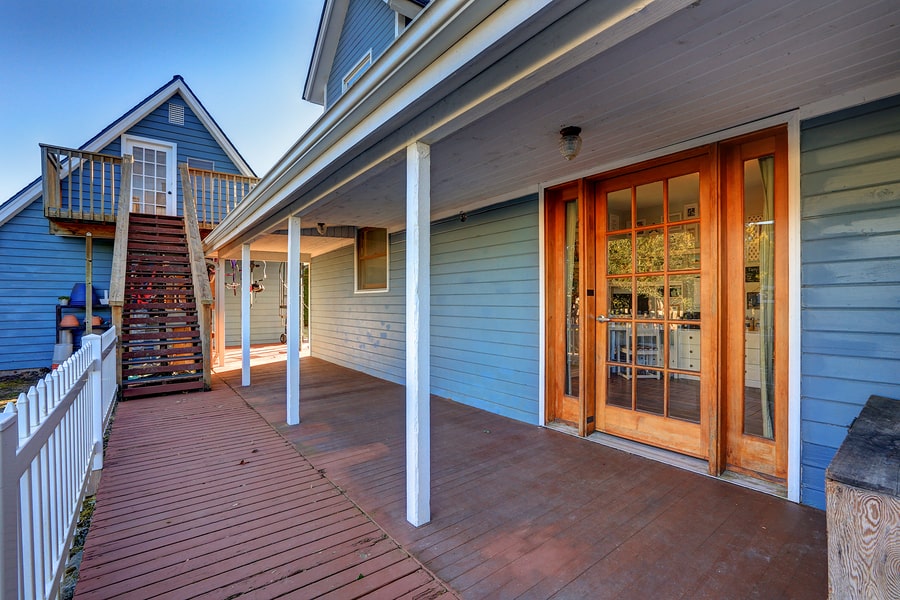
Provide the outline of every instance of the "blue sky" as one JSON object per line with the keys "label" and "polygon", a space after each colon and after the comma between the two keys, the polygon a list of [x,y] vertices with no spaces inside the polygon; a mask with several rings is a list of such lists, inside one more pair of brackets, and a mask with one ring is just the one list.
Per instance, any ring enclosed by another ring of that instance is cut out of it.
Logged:
{"label": "blue sky", "polygon": [[264,174],[321,114],[321,107],[302,101],[302,92],[324,0],[157,0],[151,3],[134,0],[80,0],[76,2],[42,0],[0,0],[0,202],[4,201],[40,175],[39,142],[76,148],[179,73],[260,177]]}

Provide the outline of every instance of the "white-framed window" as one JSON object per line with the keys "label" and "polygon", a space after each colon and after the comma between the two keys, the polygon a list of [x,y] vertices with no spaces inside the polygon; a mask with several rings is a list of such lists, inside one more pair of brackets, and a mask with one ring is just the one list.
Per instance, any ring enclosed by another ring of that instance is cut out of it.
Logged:
{"label": "white-framed window", "polygon": [[356,292],[388,291],[388,271],[389,237],[386,229],[382,228],[367,227],[357,229],[355,249],[355,270]]}
{"label": "white-framed window", "polygon": [[372,50],[370,49],[342,79],[342,92],[346,92],[363,74],[368,69],[372,62]]}

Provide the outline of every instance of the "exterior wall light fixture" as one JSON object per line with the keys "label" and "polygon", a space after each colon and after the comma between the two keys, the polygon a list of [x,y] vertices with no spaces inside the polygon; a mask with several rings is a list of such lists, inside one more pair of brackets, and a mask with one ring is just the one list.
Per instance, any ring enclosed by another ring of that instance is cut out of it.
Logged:
{"label": "exterior wall light fixture", "polygon": [[559,148],[562,155],[566,160],[571,160],[577,156],[582,146],[582,140],[580,136],[581,128],[574,126],[565,126],[560,131],[560,135]]}

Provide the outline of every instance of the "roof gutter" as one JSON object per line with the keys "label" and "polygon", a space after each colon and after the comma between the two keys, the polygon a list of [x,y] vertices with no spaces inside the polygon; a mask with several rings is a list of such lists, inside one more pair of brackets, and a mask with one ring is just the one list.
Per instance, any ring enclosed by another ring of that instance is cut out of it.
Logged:
{"label": "roof gutter", "polygon": [[[250,242],[277,221],[313,206],[322,196],[317,194],[301,205],[291,205],[344,164],[340,159],[357,155],[364,150],[360,144],[375,130],[420,101],[456,73],[473,62],[489,47],[549,6],[569,5],[569,9],[583,3],[579,0],[564,3],[553,0],[505,3],[495,10],[484,10],[484,1],[445,0],[431,4],[420,16],[422,27],[414,27],[394,45],[346,95],[338,101],[280,161],[248,198],[206,238],[206,250],[210,252],[229,249],[240,243]],[[634,0],[622,2],[615,8],[608,7],[605,22],[587,28],[582,37],[569,43],[590,52],[600,52],[606,44],[612,45],[689,4],[690,0]],[[539,36],[545,48],[555,48],[541,65],[555,64],[554,69],[566,69],[565,49],[559,47],[559,39],[551,36]],[[448,122],[428,129],[436,135],[448,133]],[[492,93],[503,95],[510,82],[498,82]],[[617,29],[602,45],[595,36]],[[479,102],[496,103],[480,95]],[[518,61],[506,61],[509,69]],[[527,88],[534,76],[521,89]]]}

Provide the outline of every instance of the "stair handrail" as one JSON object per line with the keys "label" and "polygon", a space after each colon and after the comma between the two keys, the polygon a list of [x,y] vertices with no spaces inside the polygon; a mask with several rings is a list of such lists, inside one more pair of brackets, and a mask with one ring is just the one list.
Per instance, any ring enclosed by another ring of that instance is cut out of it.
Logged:
{"label": "stair handrail", "polygon": [[[111,321],[116,331],[122,332],[126,269],[127,263],[129,219],[132,191],[133,156],[124,154],[121,169],[119,196],[116,212],[116,224],[110,280],[109,304],[111,309]],[[116,380],[120,390],[122,389],[122,344],[117,343]]]}
{"label": "stair handrail", "polygon": [[214,302],[206,266],[199,226],[196,206],[187,163],[180,163],[179,168],[182,184],[184,224],[185,232],[188,243],[191,271],[195,297],[198,304],[198,312],[201,343],[204,385],[208,390],[211,386],[211,344],[210,340],[212,307]]}

